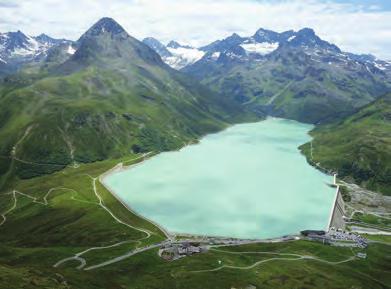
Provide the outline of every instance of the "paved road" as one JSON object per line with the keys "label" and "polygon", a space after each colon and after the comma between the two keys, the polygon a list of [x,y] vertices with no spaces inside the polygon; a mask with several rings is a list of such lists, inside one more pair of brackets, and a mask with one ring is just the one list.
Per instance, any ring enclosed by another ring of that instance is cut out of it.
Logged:
{"label": "paved road", "polygon": [[211,269],[191,271],[192,273],[196,273],[213,272],[221,270],[225,268],[232,269],[244,270],[248,270],[252,269],[261,264],[269,262],[278,260],[289,261],[310,260],[314,260],[319,262],[326,263],[331,265],[335,265],[351,261],[357,258],[354,256],[348,258],[340,261],[329,261],[318,258],[313,256],[307,255],[292,254],[288,253],[264,252],[256,252],[258,251],[250,252],[234,252],[219,250],[214,250],[217,251],[232,254],[268,254],[284,256],[291,256],[291,258],[283,257],[275,257],[255,262],[254,264],[246,266],[242,266],[224,265]]}
{"label": "paved road", "polygon": [[115,258],[109,260],[102,263],[96,265],[90,266],[84,269],[85,270],[87,271],[95,269],[106,266],[111,264],[116,263],[130,257],[135,255],[152,249],[161,247],[164,243],[165,242],[161,243],[160,243],[147,246],[148,247],[139,248],[128,253]]}

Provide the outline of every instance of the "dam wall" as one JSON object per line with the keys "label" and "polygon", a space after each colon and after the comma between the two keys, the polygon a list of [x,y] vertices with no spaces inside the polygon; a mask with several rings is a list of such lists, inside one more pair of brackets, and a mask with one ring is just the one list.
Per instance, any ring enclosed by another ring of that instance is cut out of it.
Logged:
{"label": "dam wall", "polygon": [[343,229],[344,231],[345,227],[344,216],[345,216],[344,203],[339,187],[336,181],[336,173],[334,176],[334,185],[336,185],[336,194],[334,203],[331,211],[328,225],[327,230],[328,230],[333,227],[336,229]]}

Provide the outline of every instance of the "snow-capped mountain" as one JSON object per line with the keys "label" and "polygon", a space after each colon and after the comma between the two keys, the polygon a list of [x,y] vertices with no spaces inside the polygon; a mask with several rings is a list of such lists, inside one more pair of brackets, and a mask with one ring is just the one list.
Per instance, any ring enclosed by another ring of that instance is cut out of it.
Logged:
{"label": "snow-capped mountain", "polygon": [[26,35],[20,31],[15,32],[0,33],[0,58],[3,63],[18,63],[32,60],[41,57],[45,56],[47,52],[51,47],[64,43],[69,44],[70,47],[73,42],[63,39],[55,39],[48,36],[44,34],[34,37]]}
{"label": "snow-capped mountain", "polygon": [[216,41],[198,49],[205,53],[201,59],[194,63],[181,69],[196,78],[209,87],[231,98],[240,104],[260,114],[265,112],[306,122],[316,123],[326,121],[351,112],[356,108],[368,103],[391,89],[391,66],[389,62],[380,60],[371,55],[357,55],[343,51],[335,45],[320,38],[312,29],[306,28],[297,31],[290,30],[280,33],[260,28],[253,36],[243,37],[235,33],[224,39]]}
{"label": "snow-capped mountain", "polygon": [[323,40],[315,34],[314,30],[307,28],[296,31],[291,30],[280,33],[260,28],[253,36],[247,37],[242,37],[235,33],[228,37],[222,40],[218,40],[208,45],[198,48],[205,53],[202,58],[194,63],[186,65],[186,70],[198,70],[199,67],[206,66],[212,63],[228,65],[230,63],[264,62],[271,58],[276,59],[289,52],[298,51],[305,54],[311,61],[333,65],[337,67],[353,70],[365,69],[371,73],[378,73],[383,72],[391,75],[391,63],[386,61],[382,61],[371,55],[358,55],[342,51],[335,45]]}
{"label": "snow-capped mountain", "polygon": [[259,59],[268,55],[283,47],[299,48],[306,49],[315,49],[313,48],[325,49],[334,53],[341,53],[340,49],[336,46],[325,41],[319,38],[312,29],[306,28],[296,32],[291,30],[280,33],[260,28],[253,36],[247,37],[242,37],[235,33],[228,37],[222,40],[218,40],[208,45],[198,48],[179,44],[178,42],[172,41],[166,46],[154,38],[147,38],[142,41],[157,52],[167,64],[178,70],[202,60],[209,61],[229,60],[242,61],[247,61],[251,59]]}
{"label": "snow-capped mountain", "polygon": [[298,31],[289,30],[281,33],[261,28],[253,35],[249,37],[243,37],[235,33],[224,39],[215,41],[208,45],[199,48],[183,45],[175,41],[171,41],[166,46],[154,38],[146,38],[142,41],[157,52],[167,64],[176,69],[181,69],[204,62],[228,63],[233,62],[263,61],[267,58],[286,50],[293,50],[298,49],[306,53],[312,60],[324,63],[332,63],[338,66],[348,65],[349,66],[360,65],[371,71],[375,72],[379,70],[391,73],[391,63],[386,61],[382,61],[371,55],[358,55],[342,51],[335,45],[323,40],[315,34],[314,30],[309,28],[305,28]]}
{"label": "snow-capped mountain", "polygon": [[158,40],[152,37],[148,37],[143,40],[143,43],[147,45],[158,53],[162,58],[169,57],[173,56],[166,46],[164,45]]}
{"label": "snow-capped mountain", "polygon": [[175,69],[181,69],[189,65],[194,63],[199,60],[204,56],[205,52],[193,47],[186,45],[179,44],[178,42],[174,41],[169,42],[166,46],[161,43],[157,39],[149,37],[144,39],[143,42],[156,51],[160,55],[164,62],[170,66]]}
{"label": "snow-capped mountain", "polygon": [[[253,59],[259,59],[268,55],[276,51],[280,48],[286,47],[308,49],[320,48],[339,53],[340,51],[338,47],[319,38],[312,29],[305,28],[297,32],[291,30],[280,33],[260,28],[253,36],[247,37],[242,37],[235,33],[225,39],[216,41],[199,49],[205,52],[204,58],[209,61],[211,60],[218,61],[218,59],[247,61]],[[219,58],[215,57],[219,54]]]}

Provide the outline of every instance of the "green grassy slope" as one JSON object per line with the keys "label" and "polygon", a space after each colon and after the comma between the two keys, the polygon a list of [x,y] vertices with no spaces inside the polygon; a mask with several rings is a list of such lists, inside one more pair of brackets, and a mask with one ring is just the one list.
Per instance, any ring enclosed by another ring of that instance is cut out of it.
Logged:
{"label": "green grassy slope", "polygon": [[[229,101],[224,100],[164,65],[155,54],[124,33],[116,25],[112,31],[93,28],[84,38],[77,53],[63,63],[52,63],[48,66],[29,67],[20,74],[5,79],[0,91],[0,288],[81,288],[85,289],[100,288],[245,288],[251,285],[261,288],[388,288],[391,282],[389,275],[390,246],[372,243],[367,250],[367,260],[349,259],[358,251],[345,248],[336,248],[303,241],[275,244],[263,244],[233,248],[219,248],[228,252],[213,251],[172,262],[161,260],[154,249],[102,268],[90,271],[78,270],[79,262],[73,259],[57,268],[52,267],[57,262],[93,247],[106,247],[83,254],[88,266],[98,264],[139,248],[165,240],[164,232],[152,224],[130,212],[107,191],[96,178],[119,162],[130,165],[143,159],[142,152],[170,150],[180,147],[206,133],[222,129],[230,122],[239,121],[238,114],[246,115]],[[245,267],[260,261],[266,262],[252,268],[225,269],[209,272],[192,272],[217,268],[222,265]],[[321,260],[292,260],[304,255]],[[262,251],[266,254],[240,253],[236,251]],[[338,264],[331,263],[345,260],[350,262]],[[386,236],[382,241],[389,242]]]}
{"label": "green grassy slope", "polygon": [[360,185],[387,195],[391,195],[391,94],[388,94],[378,100],[364,107],[354,114],[343,121],[338,123],[325,126],[321,126],[313,130],[311,134],[314,138],[312,142],[313,149],[311,158],[311,145],[308,143],[301,148],[310,161],[314,163],[319,163],[323,167],[338,172],[339,177],[348,179]]}
{"label": "green grassy slope", "polygon": [[227,126],[229,122],[237,121],[242,112],[235,104],[227,101],[165,65],[157,54],[148,47],[130,36],[116,23],[110,19],[103,19],[95,25],[80,38],[77,52],[63,63],[27,67],[22,73],[5,79],[0,90],[0,177],[0,187],[6,184],[15,174],[18,178],[29,178],[57,171],[75,163],[84,163],[119,157],[134,152],[161,151],[176,149],[206,133],[217,131]]}
{"label": "green grassy slope", "polygon": [[279,117],[289,118],[308,123],[320,123],[331,122],[337,118],[341,119],[354,111],[358,108],[369,103],[382,94],[390,90],[391,84],[389,78],[379,73],[370,73],[365,66],[352,62],[348,66],[337,61],[331,56],[329,61],[324,55],[322,61],[313,58],[311,54],[318,55],[316,51],[305,51],[301,49],[290,49],[280,49],[275,53],[260,60],[236,61],[223,62],[217,61],[200,61],[183,69],[187,73],[196,77],[204,84],[221,93],[228,98],[232,99],[249,110],[261,113],[266,112]]}
{"label": "green grassy slope", "polygon": [[[330,264],[323,261],[335,262],[347,260],[360,250],[345,248],[337,248],[305,241],[282,243],[252,245],[218,249],[229,252],[213,251],[172,262],[166,262],[158,257],[156,250],[148,251],[102,268],[90,271],[79,270],[75,268],[81,264],[76,261],[70,261],[57,268],[52,268],[56,262],[92,247],[113,245],[119,242],[128,242],[115,247],[92,251],[82,255],[88,266],[98,264],[124,254],[136,248],[161,241],[165,238],[163,233],[156,227],[131,213],[97,182],[97,191],[105,206],[113,212],[117,218],[129,225],[148,230],[153,234],[148,238],[144,233],[120,224],[106,211],[98,205],[98,199],[94,192],[92,178],[97,177],[120,161],[129,165],[141,160],[138,155],[129,155],[127,158],[81,165],[78,169],[69,167],[60,172],[27,180],[22,180],[12,183],[11,187],[24,195],[17,194],[17,201],[15,209],[11,210],[14,204],[13,195],[6,191],[0,192],[1,214],[6,214],[6,221],[0,227],[0,288],[49,288],[160,288],[245,288],[250,285],[262,288],[387,288],[391,281],[388,274],[389,266],[390,246],[372,243],[366,251],[369,257],[365,260],[357,259],[342,264]],[[213,272],[192,272],[213,269],[223,265],[246,267],[262,260],[266,262],[248,269],[232,269],[226,268]],[[304,255],[322,260],[294,260]],[[267,253],[237,253],[254,251]],[[382,238],[382,242],[391,242],[386,238]],[[47,204],[42,204],[46,196]],[[283,254],[299,254],[297,256]]]}

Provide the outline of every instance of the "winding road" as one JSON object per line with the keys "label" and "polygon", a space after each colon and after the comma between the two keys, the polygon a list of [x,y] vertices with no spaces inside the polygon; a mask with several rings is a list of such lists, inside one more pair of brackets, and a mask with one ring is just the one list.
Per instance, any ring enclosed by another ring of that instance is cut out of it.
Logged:
{"label": "winding road", "polygon": [[265,252],[260,252],[256,251],[252,252],[238,252],[226,251],[222,250],[210,249],[213,251],[222,252],[230,254],[267,254],[285,256],[292,256],[292,258],[282,257],[275,257],[255,262],[251,265],[246,266],[242,266],[224,265],[211,269],[191,271],[192,273],[196,273],[213,272],[221,270],[225,268],[229,269],[248,270],[252,269],[264,263],[278,260],[289,261],[310,260],[314,260],[319,262],[326,263],[332,265],[336,265],[344,263],[349,262],[357,258],[354,256],[348,258],[340,261],[329,261],[321,259],[320,258],[308,255],[304,255],[287,253]]}

